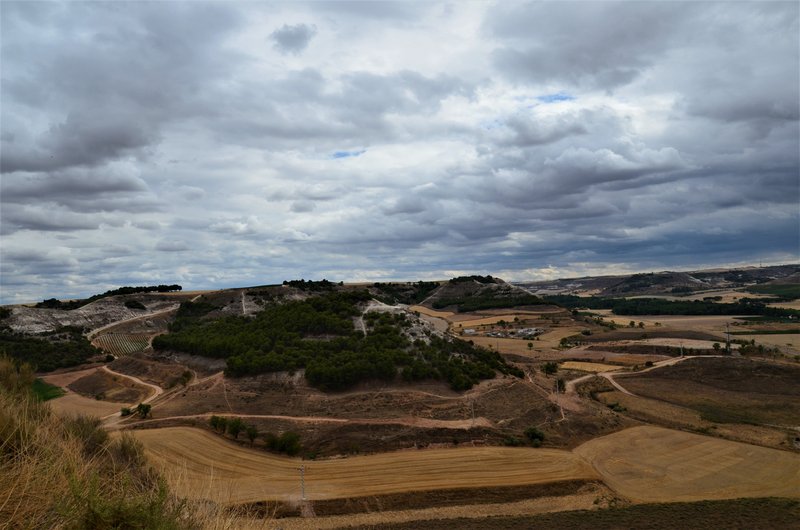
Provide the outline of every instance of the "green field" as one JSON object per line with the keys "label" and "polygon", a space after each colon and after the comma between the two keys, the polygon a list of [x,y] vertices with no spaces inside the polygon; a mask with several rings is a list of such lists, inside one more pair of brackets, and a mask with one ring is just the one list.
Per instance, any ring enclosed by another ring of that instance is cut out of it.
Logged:
{"label": "green field", "polygon": [[65,391],[59,387],[48,383],[38,378],[32,382],[32,391],[40,401],[46,401],[60,397],[65,394]]}
{"label": "green field", "polygon": [[800,298],[800,284],[787,284],[783,285],[759,285],[748,287],[746,290],[751,293],[773,295],[789,300],[797,299]]}

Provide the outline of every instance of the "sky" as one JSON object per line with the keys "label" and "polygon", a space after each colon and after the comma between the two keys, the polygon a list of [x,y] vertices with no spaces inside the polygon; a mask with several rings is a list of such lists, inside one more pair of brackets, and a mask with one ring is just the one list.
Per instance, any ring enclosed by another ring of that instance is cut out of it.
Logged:
{"label": "sky", "polygon": [[16,2],[0,1],[1,46],[0,125],[0,303],[86,296],[124,285],[180,284],[189,289],[258,285],[299,278],[350,281],[441,279],[465,273],[490,274],[517,281],[631,272],[800,261],[800,4],[796,2],[337,2]]}

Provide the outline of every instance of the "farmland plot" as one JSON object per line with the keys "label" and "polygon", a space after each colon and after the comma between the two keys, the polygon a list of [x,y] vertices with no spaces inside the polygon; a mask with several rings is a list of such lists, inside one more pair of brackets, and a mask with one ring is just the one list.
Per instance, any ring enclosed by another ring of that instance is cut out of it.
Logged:
{"label": "farmland plot", "polygon": [[149,344],[149,334],[108,333],[99,336],[94,339],[93,344],[108,353],[118,356],[124,356],[145,350]]}

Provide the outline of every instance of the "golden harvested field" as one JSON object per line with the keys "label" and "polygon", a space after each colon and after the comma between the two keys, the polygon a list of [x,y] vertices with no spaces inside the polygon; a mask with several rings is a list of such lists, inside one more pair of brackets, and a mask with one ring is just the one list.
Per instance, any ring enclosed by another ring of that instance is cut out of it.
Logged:
{"label": "golden harvested field", "polygon": [[206,498],[225,503],[243,503],[270,499],[279,500],[296,500],[300,498],[299,465],[306,465],[306,494],[309,499],[342,498],[426,490],[536,484],[575,479],[592,479],[598,477],[588,464],[572,452],[550,449],[492,447],[414,450],[320,461],[307,461],[274,455],[234,444],[204,430],[181,427],[134,431],[144,444],[148,455],[157,468],[161,467],[178,494],[191,498]]}
{"label": "golden harvested field", "polygon": [[408,310],[412,312],[416,311],[422,314],[438,318],[447,319],[455,314],[453,312],[443,311],[438,311],[419,305],[408,307]]}
{"label": "golden harvested field", "polygon": [[492,325],[497,323],[502,320],[509,323],[513,323],[515,318],[517,318],[521,321],[535,319],[539,314],[525,313],[512,313],[510,314],[505,314],[497,316],[492,316],[476,318],[472,318],[467,320],[460,320],[456,322],[462,327],[466,328],[484,325]]}
{"label": "golden harvested field", "polygon": [[738,335],[732,338],[748,340],[754,339],[757,344],[763,344],[766,346],[775,346],[780,347],[787,346],[792,347],[795,349],[800,349],[800,334],[795,333],[791,334],[759,334],[755,333],[751,335]]}
{"label": "golden harvested field", "polygon": [[90,416],[103,417],[119,412],[122,407],[131,406],[127,403],[118,403],[91,399],[71,392],[61,397],[48,401],[48,403],[56,414],[63,416],[86,415]]}
{"label": "golden harvested field", "polygon": [[590,441],[578,447],[575,452],[590,461],[606,483],[619,493],[635,501],[652,502],[692,501],[707,499],[730,499],[744,497],[800,497],[800,455],[792,453],[656,427],[643,426],[628,429]]}
{"label": "golden harvested field", "polygon": [[597,363],[574,361],[568,361],[561,364],[561,367],[565,369],[577,370],[596,373],[617,370],[618,370],[622,367],[618,366]]}
{"label": "golden harvested field", "polygon": [[[557,328],[540,336],[539,340],[519,339],[501,338],[481,336],[468,336],[469,340],[471,340],[477,345],[487,347],[494,349],[499,347],[500,353],[515,354],[525,356],[538,355],[537,350],[557,348],[561,339],[579,333],[582,328],[578,327],[566,327],[562,328]],[[532,342],[533,346],[532,350],[527,347],[529,342]]]}
{"label": "golden harvested field", "polygon": [[735,316],[722,315],[698,316],[668,315],[622,316],[612,314],[610,310],[593,310],[592,312],[603,316],[606,321],[612,321],[621,326],[626,327],[630,321],[643,322],[646,329],[654,327],[656,322],[660,322],[663,328],[711,332],[724,332],[726,323],[731,324],[738,322]]}
{"label": "golden harvested field", "polygon": [[771,303],[767,305],[770,307],[793,309],[800,310],[800,299],[786,302],[781,302]]}

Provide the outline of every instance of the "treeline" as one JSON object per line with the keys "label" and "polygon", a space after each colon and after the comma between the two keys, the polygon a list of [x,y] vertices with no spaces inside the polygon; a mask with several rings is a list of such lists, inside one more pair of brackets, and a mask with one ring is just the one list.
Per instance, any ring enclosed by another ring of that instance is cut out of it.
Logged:
{"label": "treeline", "polygon": [[[283,281],[283,285],[297,288],[304,291],[321,292],[332,291],[337,284],[335,284],[325,279],[318,281],[300,279],[300,280]],[[343,286],[343,282],[339,282],[339,286]]]}
{"label": "treeline", "polygon": [[168,285],[163,285],[134,287],[126,286],[99,294],[94,295],[86,299],[63,302],[55,298],[45,300],[36,304],[36,308],[71,310],[82,307],[92,302],[106,297],[118,295],[124,295],[153,292],[166,293],[164,292],[182,291],[182,286],[176,284]]}
{"label": "treeline", "polygon": [[430,295],[434,290],[441,285],[437,282],[431,282],[417,281],[419,282],[397,283],[374,283],[373,288],[377,291],[376,298],[385,303],[392,305],[399,303],[410,305],[418,304]]}
{"label": "treeline", "polygon": [[176,332],[184,328],[195,324],[199,322],[201,318],[214,311],[221,308],[219,306],[203,301],[193,302],[188,300],[181,303],[173,321],[169,326],[169,331]]}
{"label": "treeline", "polygon": [[770,307],[764,303],[772,300],[743,298],[734,303],[717,303],[706,300],[669,300],[657,298],[638,298],[630,299],[616,298],[582,297],[571,295],[553,295],[543,297],[544,301],[572,309],[610,309],[614,314],[621,315],[757,315],[775,317],[784,317],[792,315],[800,315],[800,311],[789,309]]}
{"label": "treeline", "polygon": [[231,435],[234,439],[238,439],[240,433],[244,433],[250,442],[252,447],[258,438],[263,439],[265,449],[273,452],[284,453],[290,456],[294,456],[300,453],[302,448],[300,435],[294,432],[287,431],[279,435],[269,432],[262,433],[258,431],[257,427],[251,424],[247,424],[240,417],[231,417],[219,416],[213,415],[209,421],[210,425],[217,433]]}
{"label": "treeline", "polygon": [[441,298],[433,302],[433,308],[439,309],[456,305],[459,312],[469,312],[487,309],[504,308],[510,308],[520,306],[543,304],[542,299],[534,295],[526,294],[503,295],[502,293],[489,293],[485,294],[468,295],[456,297]]}
{"label": "treeline", "polygon": [[461,341],[449,341],[436,337],[430,337],[430,343],[420,340],[411,341],[403,330],[412,326],[404,314],[369,312],[364,318],[369,331],[365,336],[354,328],[353,318],[361,313],[357,305],[372,298],[365,290],[328,293],[301,301],[294,301],[266,308],[254,318],[230,317],[208,322],[197,321],[169,334],[157,336],[152,345],[158,350],[174,350],[203,356],[227,358],[226,373],[231,376],[245,376],[271,372],[305,369],[305,377],[312,386],[328,391],[346,389],[362,381],[375,379],[391,381],[400,374],[405,380],[438,379],[446,381],[456,390],[465,390],[482,379],[494,377],[496,371],[522,377],[519,370],[507,364],[498,354]]}
{"label": "treeline", "polygon": [[37,338],[14,332],[8,329],[0,329],[0,355],[4,354],[16,360],[33,366],[35,370],[42,372],[48,372],[56,369],[78,365],[87,361],[91,357],[103,353],[94,347],[82,334],[82,330],[74,328],[63,328],[45,338]]}
{"label": "treeline", "polygon": [[449,282],[451,284],[468,283],[475,282],[486,284],[496,283],[495,279],[490,275],[485,276],[475,275],[471,275],[469,276],[461,276],[450,279]]}
{"label": "treeline", "polygon": [[781,285],[761,285],[748,287],[746,290],[752,293],[772,295],[783,301],[793,300],[800,298],[800,284],[785,284]]}

